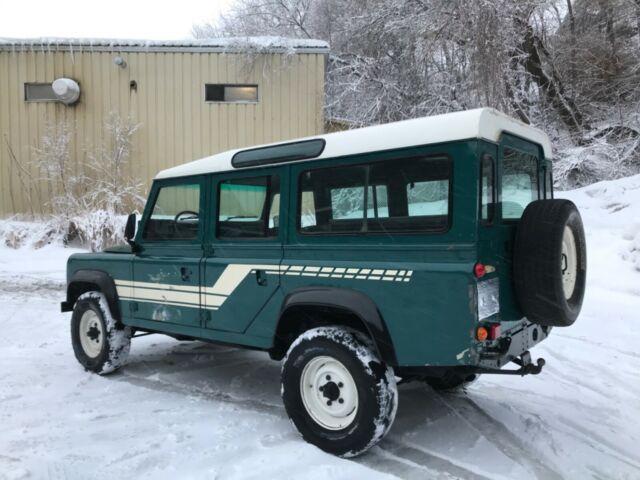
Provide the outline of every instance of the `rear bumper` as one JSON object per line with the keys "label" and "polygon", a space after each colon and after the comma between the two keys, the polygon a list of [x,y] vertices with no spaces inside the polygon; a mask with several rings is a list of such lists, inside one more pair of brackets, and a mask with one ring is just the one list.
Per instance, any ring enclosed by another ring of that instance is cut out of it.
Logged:
{"label": "rear bumper", "polygon": [[523,320],[523,321],[506,331],[496,340],[489,345],[482,345],[478,350],[479,355],[477,366],[484,369],[498,369],[520,357],[531,348],[548,337],[551,327],[545,327]]}
{"label": "rear bumper", "polygon": [[[468,363],[455,365],[399,367],[395,372],[400,376],[410,378],[439,377],[454,372],[462,376],[481,374],[524,375],[540,373],[545,362],[542,358],[533,363],[529,352],[530,348],[544,340],[549,335],[551,328],[533,324],[526,320],[522,320],[504,331],[497,340],[478,344],[468,350],[470,354]],[[506,365],[511,362],[520,367],[516,369],[501,369]]]}

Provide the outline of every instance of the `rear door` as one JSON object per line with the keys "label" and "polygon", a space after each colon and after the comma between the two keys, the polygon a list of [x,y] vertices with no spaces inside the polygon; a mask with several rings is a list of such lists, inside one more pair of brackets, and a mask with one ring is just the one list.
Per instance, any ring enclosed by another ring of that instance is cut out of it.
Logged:
{"label": "rear door", "polygon": [[285,184],[286,169],[282,167],[239,172],[231,172],[218,175],[211,182],[211,205],[212,219],[207,240],[207,254],[204,264],[203,300],[206,310],[204,329],[237,333],[244,332],[279,287],[279,267],[282,257],[282,230],[280,226],[281,185]]}
{"label": "rear door", "polygon": [[485,264],[495,266],[500,285],[500,320],[505,321],[519,320],[523,315],[517,305],[512,276],[515,233],[518,222],[525,208],[530,202],[544,197],[545,182],[544,181],[545,165],[541,158],[540,148],[533,143],[505,134],[498,146],[482,142],[480,152],[480,238],[479,261]]}

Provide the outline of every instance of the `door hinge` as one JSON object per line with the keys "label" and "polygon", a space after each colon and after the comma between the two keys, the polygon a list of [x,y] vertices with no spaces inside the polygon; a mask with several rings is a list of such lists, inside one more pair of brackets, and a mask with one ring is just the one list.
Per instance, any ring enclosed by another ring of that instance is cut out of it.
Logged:
{"label": "door hinge", "polygon": [[129,305],[129,309],[131,313],[139,311],[138,310],[138,302],[130,302]]}
{"label": "door hinge", "polygon": [[205,325],[206,326],[211,320],[211,311],[209,310],[203,310],[202,313],[202,318]]}

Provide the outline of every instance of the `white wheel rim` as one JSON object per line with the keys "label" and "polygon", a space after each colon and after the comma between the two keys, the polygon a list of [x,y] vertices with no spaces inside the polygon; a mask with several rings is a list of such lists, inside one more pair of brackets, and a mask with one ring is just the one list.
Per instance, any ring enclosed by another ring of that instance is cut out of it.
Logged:
{"label": "white wheel rim", "polygon": [[86,355],[91,358],[97,357],[101,352],[104,339],[104,334],[101,322],[96,312],[92,310],[88,310],[83,313],[79,323],[79,336],[81,345]]}
{"label": "white wheel rim", "polygon": [[562,242],[562,249],[561,268],[564,294],[566,299],[570,299],[574,292],[577,275],[577,250],[574,236],[572,230],[567,226],[565,226]]}
{"label": "white wheel rim", "polygon": [[300,389],[302,401],[307,412],[316,423],[329,430],[340,430],[346,428],[353,422],[358,410],[358,394],[355,382],[346,367],[336,359],[328,356],[319,356],[308,362],[302,373],[300,381]]}

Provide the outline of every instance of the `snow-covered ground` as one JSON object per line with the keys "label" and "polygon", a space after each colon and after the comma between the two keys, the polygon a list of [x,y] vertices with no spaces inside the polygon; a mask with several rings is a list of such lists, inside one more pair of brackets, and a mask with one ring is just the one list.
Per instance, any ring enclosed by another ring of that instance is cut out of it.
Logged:
{"label": "snow-covered ground", "polygon": [[84,372],[74,359],[69,338],[69,314],[58,313],[63,294],[65,258],[73,251],[55,246],[37,250],[0,248],[0,479],[41,478],[91,479],[114,478],[270,478],[353,479],[357,478],[450,479],[454,478],[553,479],[640,479],[640,263],[640,176],[612,182],[605,182],[563,195],[578,203],[586,225],[589,260],[588,288],[582,315],[572,328],[553,330],[551,337],[533,350],[533,356],[548,360],[542,375],[525,377],[485,376],[461,393],[438,394],[416,383],[400,387],[400,405],[395,425],[380,445],[356,460],[342,460],[326,454],[302,441],[287,418],[279,397],[279,365],[262,353],[195,342],[181,342],[155,335],[134,340],[129,365],[121,372],[104,378]]}

